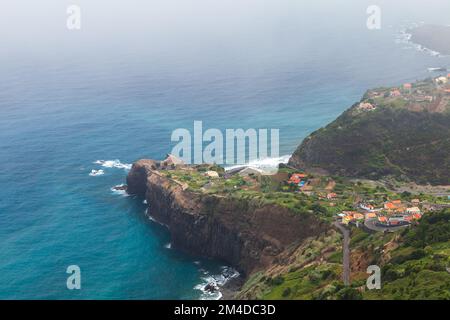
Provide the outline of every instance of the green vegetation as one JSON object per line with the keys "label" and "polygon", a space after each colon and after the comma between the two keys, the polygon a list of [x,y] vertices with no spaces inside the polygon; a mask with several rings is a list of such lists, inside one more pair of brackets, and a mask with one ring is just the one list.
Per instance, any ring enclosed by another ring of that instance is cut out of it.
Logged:
{"label": "green vegetation", "polygon": [[363,295],[364,299],[450,299],[450,226],[449,222],[450,216],[450,210],[444,211],[427,215],[421,220],[420,224],[404,231],[399,240],[399,247],[392,252],[389,261],[382,268],[382,290],[377,290],[365,291]]}
{"label": "green vegetation", "polygon": [[375,109],[369,111],[363,110],[356,104],[327,126],[311,134],[298,148],[289,163],[298,168],[319,168],[324,169],[332,174],[373,179],[392,176],[401,181],[410,180],[420,184],[446,185],[450,180],[450,115],[449,110],[450,97],[442,92],[442,88],[437,85],[430,79],[413,85],[412,90],[408,92],[402,89],[396,90],[400,96],[391,96],[394,88],[370,90],[360,102],[373,103]]}

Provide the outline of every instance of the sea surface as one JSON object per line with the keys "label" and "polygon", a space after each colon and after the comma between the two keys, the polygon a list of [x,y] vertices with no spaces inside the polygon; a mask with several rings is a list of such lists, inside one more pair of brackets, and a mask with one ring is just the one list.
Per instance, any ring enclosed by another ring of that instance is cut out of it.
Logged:
{"label": "sea surface", "polygon": [[[450,67],[450,60],[407,43],[401,33],[407,26],[424,21],[450,24],[444,12],[440,16],[426,10],[393,11],[387,9],[382,30],[370,31],[365,26],[367,2],[362,1],[344,9],[295,4],[291,1],[281,0],[275,10],[258,7],[234,16],[231,5],[209,18],[199,15],[181,21],[187,25],[154,30],[145,26],[143,16],[139,16],[126,28],[122,25],[91,25],[88,18],[78,34],[62,32],[45,38],[37,28],[23,28],[16,39],[6,39],[0,53],[0,299],[192,299],[219,298],[220,294],[208,295],[201,288],[215,277],[221,283],[234,272],[224,263],[181,253],[171,248],[168,229],[147,218],[143,201],[111,190],[113,186],[124,183],[131,164],[142,157],[160,159],[172,150],[171,133],[177,128],[192,129],[194,120],[202,120],[204,128],[275,128],[280,130],[280,155],[290,155],[306,135],[330,122],[359,99],[368,88],[400,84],[435,75],[426,70],[431,67]],[[77,264],[81,270],[81,290],[67,290],[66,267]],[[51,20],[42,27],[51,34],[55,30]],[[343,7],[348,2],[338,1]]]}

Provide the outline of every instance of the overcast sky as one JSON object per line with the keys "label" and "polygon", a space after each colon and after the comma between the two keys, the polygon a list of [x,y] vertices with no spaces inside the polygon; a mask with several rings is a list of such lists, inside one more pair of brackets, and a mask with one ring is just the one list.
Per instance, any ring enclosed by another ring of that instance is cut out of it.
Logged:
{"label": "overcast sky", "polygon": [[[78,52],[82,54],[91,54],[96,50],[120,50],[128,47],[145,48],[156,52],[189,46],[206,47],[210,44],[230,42],[236,44],[273,38],[313,38],[315,28],[345,25],[354,30],[360,28],[364,31],[367,16],[365,10],[369,5],[378,4],[382,10],[383,26],[404,20],[450,24],[450,0],[386,0],[382,1],[352,0],[316,0],[312,1],[298,0],[145,0],[14,0],[2,2],[0,13],[0,53],[4,56],[18,53],[37,54],[44,54],[52,52]],[[66,29],[67,7],[72,4],[77,4],[81,9],[81,31],[70,31]]]}

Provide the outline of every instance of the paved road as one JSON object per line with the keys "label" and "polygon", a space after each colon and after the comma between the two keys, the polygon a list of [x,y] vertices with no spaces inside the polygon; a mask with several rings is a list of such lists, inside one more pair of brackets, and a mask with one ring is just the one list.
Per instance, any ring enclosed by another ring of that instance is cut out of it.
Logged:
{"label": "paved road", "polygon": [[372,219],[366,219],[364,223],[365,227],[371,230],[381,232],[387,231],[389,232],[393,232],[398,230],[409,226],[409,224],[402,225],[398,226],[391,226],[387,227],[378,225],[378,220],[374,218],[370,218]]}
{"label": "paved road", "polygon": [[350,247],[349,249],[350,241],[350,231],[337,221],[333,224],[342,232],[344,238],[343,241],[343,281],[346,286],[350,285]]}

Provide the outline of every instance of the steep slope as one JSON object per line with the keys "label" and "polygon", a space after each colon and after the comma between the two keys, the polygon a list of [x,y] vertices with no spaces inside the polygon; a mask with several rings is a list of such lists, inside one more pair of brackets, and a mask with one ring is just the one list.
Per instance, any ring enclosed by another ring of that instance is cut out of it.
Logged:
{"label": "steep slope", "polygon": [[[313,133],[302,142],[289,161],[289,165],[299,168],[326,172],[332,174],[350,177],[358,177],[376,179],[386,176],[392,176],[402,179],[409,179],[420,184],[450,184],[450,116],[448,110],[448,101],[437,92],[435,96],[430,96],[434,101],[427,104],[416,102],[413,95],[405,95],[399,98],[385,98],[387,92],[379,92],[380,98],[370,99],[368,93],[361,103],[356,104],[327,126]],[[364,109],[366,103],[374,109]]]}

